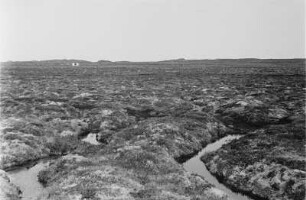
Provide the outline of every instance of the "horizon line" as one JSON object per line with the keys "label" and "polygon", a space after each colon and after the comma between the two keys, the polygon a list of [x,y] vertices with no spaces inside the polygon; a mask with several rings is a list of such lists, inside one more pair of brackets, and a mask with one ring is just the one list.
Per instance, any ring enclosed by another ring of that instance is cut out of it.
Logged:
{"label": "horizon line", "polygon": [[72,58],[56,58],[52,59],[32,60],[14,60],[0,61],[0,63],[17,62],[37,62],[62,60],[71,61],[75,60],[76,61],[83,61],[87,62],[96,63],[100,61],[111,62],[115,62],[113,63],[120,62],[129,62],[134,63],[153,62],[173,61],[191,61],[218,60],[245,60],[249,59],[258,60],[289,60],[306,59],[306,55],[305,57],[298,57],[278,58],[262,58],[250,57],[230,58],[194,58],[196,59],[190,58],[178,58],[159,60],[145,60],[141,61],[123,60],[115,60],[117,61],[112,60],[102,59],[95,61],[82,59]]}

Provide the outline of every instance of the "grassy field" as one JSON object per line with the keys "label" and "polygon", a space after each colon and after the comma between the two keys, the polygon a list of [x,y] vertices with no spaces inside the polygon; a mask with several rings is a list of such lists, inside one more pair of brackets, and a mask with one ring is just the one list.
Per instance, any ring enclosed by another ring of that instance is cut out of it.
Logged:
{"label": "grassy field", "polygon": [[[246,59],[242,60],[201,60],[195,61],[179,60],[149,63],[125,63],[99,62],[95,63],[80,61],[80,66],[71,67],[71,61],[12,62],[1,64],[1,159],[0,168],[6,170],[18,165],[49,156],[62,156],[45,171],[41,171],[39,179],[48,187],[49,194],[42,194],[41,199],[71,199],[75,198],[108,199],[116,198],[131,199],[222,199],[204,179],[186,172],[179,164],[209,143],[228,134],[246,134],[246,137],[221,149],[219,153],[220,159],[214,158],[218,153],[206,157],[206,164],[214,159],[216,166],[226,160],[226,165],[220,165],[220,171],[210,168],[217,176],[222,168],[232,172],[237,165],[242,171],[249,166],[261,163],[270,167],[276,165],[291,170],[299,170],[305,175],[305,156],[304,152],[305,132],[305,60],[267,60]],[[278,188],[271,190],[263,197],[295,199],[306,194],[302,189],[292,190],[294,184],[289,178],[285,184],[291,184],[289,189]],[[81,141],[80,137],[94,132],[102,145],[95,146]],[[256,195],[267,188],[254,187],[252,182],[246,192]],[[297,184],[305,180],[305,176],[291,175]],[[244,190],[233,181],[227,181],[235,189]],[[222,178],[227,179],[232,175],[229,173]]]}

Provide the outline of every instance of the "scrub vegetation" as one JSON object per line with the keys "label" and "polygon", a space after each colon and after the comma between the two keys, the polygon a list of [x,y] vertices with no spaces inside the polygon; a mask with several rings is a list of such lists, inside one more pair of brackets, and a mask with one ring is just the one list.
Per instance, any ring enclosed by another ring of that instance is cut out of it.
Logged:
{"label": "scrub vegetation", "polygon": [[[242,134],[246,136],[224,146],[218,151],[202,157],[209,170],[232,188],[258,197],[274,199],[298,199],[305,196],[305,157],[304,149],[305,137],[304,121],[305,117],[305,60],[300,59],[286,60],[268,60],[245,59],[241,60],[178,60],[149,63],[92,62],[72,60],[17,62],[2,63],[1,72],[1,102],[0,169],[7,170],[45,157],[58,156],[48,167],[39,173],[38,179],[46,187],[46,191],[38,199],[205,199],[209,200],[226,199],[226,195],[207,182],[205,178],[185,171],[181,164],[208,144],[229,134]],[[93,145],[80,140],[90,133],[95,134],[100,145]],[[10,190],[1,191],[3,195],[20,196],[19,191],[9,183]],[[78,62],[80,66],[71,66],[72,62]],[[3,182],[10,183],[7,178],[2,178]]]}

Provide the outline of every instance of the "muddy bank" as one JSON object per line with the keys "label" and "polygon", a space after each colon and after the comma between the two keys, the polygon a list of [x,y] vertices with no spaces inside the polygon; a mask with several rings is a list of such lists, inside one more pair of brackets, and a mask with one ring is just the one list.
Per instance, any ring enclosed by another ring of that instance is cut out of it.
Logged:
{"label": "muddy bank", "polygon": [[[305,83],[301,83],[289,86],[284,84],[282,89],[278,86],[274,88],[271,84],[265,85],[256,91],[248,91],[244,96],[239,96],[221,104],[216,110],[216,117],[222,121],[225,125],[239,132],[248,134],[244,137],[224,146],[217,151],[201,157],[203,161],[211,173],[233,190],[245,193],[260,199],[293,199],[297,200],[305,198],[306,159],[305,146],[305,101],[303,88]],[[284,75],[284,79],[291,79]]]}
{"label": "muddy bank", "polygon": [[[305,198],[305,182],[306,178],[305,165],[305,140],[289,136],[285,132],[289,130],[281,126],[276,133],[267,133],[273,129],[255,131],[238,140],[224,146],[215,152],[205,155],[201,158],[211,173],[215,175],[221,181],[234,190],[246,193],[261,199],[288,199],[301,200]],[[302,132],[296,135],[305,134],[304,129],[302,134]]]}
{"label": "muddy bank", "polygon": [[[38,122],[37,120],[31,119],[24,119],[11,117],[1,121],[1,125],[0,146],[1,150],[0,155],[0,169],[8,170],[12,169],[17,166],[21,166],[42,159],[49,157],[56,156],[60,156],[68,153],[73,150],[77,146],[79,142],[77,136],[77,132],[72,132],[69,134],[59,134],[55,128],[51,133],[52,126],[42,121]],[[54,120],[58,123],[60,121]]]}
{"label": "muddy bank", "polygon": [[0,194],[0,199],[7,200],[14,199],[20,199],[21,197],[21,191],[17,186],[12,183],[8,175],[5,171],[1,170],[0,171],[0,187],[1,185]]}

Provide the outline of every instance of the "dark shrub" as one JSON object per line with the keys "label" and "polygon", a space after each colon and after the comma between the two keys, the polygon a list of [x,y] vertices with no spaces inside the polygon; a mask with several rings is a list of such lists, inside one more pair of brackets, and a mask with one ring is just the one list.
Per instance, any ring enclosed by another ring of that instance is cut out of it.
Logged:
{"label": "dark shrub", "polygon": [[43,186],[47,186],[48,182],[51,178],[52,174],[48,171],[47,170],[43,170],[39,172],[38,176],[38,180]]}
{"label": "dark shrub", "polygon": [[65,154],[73,150],[77,147],[78,141],[78,140],[76,137],[72,136],[64,136],[66,137],[55,136],[55,137],[53,141],[46,144],[46,147],[50,149],[50,155],[60,155]]}

